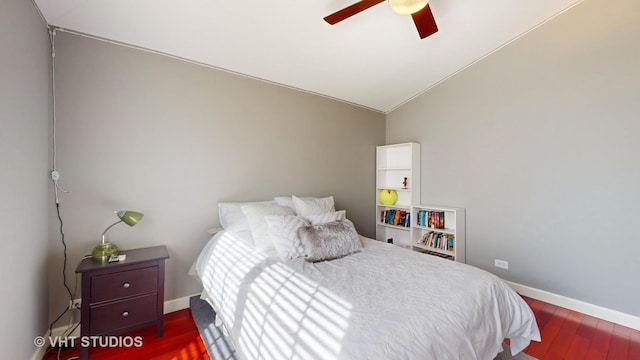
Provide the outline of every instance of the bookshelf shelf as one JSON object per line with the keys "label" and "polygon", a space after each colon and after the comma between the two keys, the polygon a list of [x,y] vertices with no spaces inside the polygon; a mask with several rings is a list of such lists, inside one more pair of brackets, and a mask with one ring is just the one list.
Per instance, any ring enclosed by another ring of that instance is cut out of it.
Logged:
{"label": "bookshelf shelf", "polygon": [[417,244],[413,244],[412,246],[419,249],[426,250],[430,252],[436,253],[452,257],[455,257],[455,252],[453,251],[442,250],[429,247]]}
{"label": "bookshelf shelf", "polygon": [[379,188],[381,189],[394,190],[398,192],[405,192],[409,193],[413,190],[412,189],[406,188],[401,188],[387,187],[385,188]]}
{"label": "bookshelf shelf", "polygon": [[426,227],[418,225],[415,226],[415,227],[425,232],[439,232],[439,233],[455,235],[456,231],[455,229],[447,228],[440,228]]}
{"label": "bookshelf shelf", "polygon": [[396,229],[404,231],[410,231],[410,227],[406,226],[394,225],[382,223],[380,223],[379,226],[387,227],[389,228]]}
{"label": "bookshelf shelf", "polygon": [[409,167],[384,167],[377,170],[382,171],[410,171],[413,170]]}
{"label": "bookshelf shelf", "polygon": [[377,204],[378,207],[382,209],[399,209],[408,211],[412,211],[411,210],[410,206],[398,205],[393,205]]}
{"label": "bookshelf shelf", "polygon": [[[411,215],[411,206],[420,202],[420,143],[403,143],[400,144],[385,145],[376,147],[376,189],[375,193],[376,205],[376,240],[387,242],[390,238],[396,245],[411,249],[411,220],[407,221],[406,217]],[[379,199],[379,191],[384,190],[395,190],[397,194],[397,200],[395,204],[391,205],[382,204]],[[402,212],[399,221],[407,226],[393,224],[384,220],[390,220],[385,216],[390,211]]]}

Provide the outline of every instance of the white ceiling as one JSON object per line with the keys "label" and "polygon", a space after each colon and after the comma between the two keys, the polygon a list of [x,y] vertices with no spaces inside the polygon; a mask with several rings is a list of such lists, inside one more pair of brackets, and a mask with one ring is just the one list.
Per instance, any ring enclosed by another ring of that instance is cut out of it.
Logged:
{"label": "white ceiling", "polygon": [[49,24],[65,29],[173,55],[222,69],[337,99],[386,113],[394,109],[455,73],[582,0],[431,0],[430,4],[440,31],[424,40],[419,39],[411,17],[396,15],[384,2],[331,27],[322,18],[351,4],[357,0],[320,0],[312,1],[290,0],[250,1],[184,0],[34,0]]}

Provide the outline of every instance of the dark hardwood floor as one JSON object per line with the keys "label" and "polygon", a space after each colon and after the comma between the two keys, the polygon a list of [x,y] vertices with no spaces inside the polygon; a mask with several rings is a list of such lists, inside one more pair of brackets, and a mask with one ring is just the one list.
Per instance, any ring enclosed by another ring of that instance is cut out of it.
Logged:
{"label": "dark hardwood floor", "polygon": [[[123,335],[133,337],[142,336],[142,347],[118,348],[97,348],[90,351],[90,360],[110,360],[114,359],[131,360],[137,359],[152,360],[184,360],[209,359],[206,349],[200,337],[198,330],[192,317],[190,309],[185,309],[164,315],[164,336],[157,339],[155,326],[153,326]],[[59,359],[63,360],[76,359],[79,354],[77,349],[60,351]],[[43,360],[53,360],[58,359],[58,349],[49,349]]]}
{"label": "dark hardwood floor", "polygon": [[640,332],[629,328],[530,298],[523,297],[534,312],[541,333],[542,343],[533,342],[524,352],[541,360],[569,359],[584,360],[640,360]]}
{"label": "dark hardwood floor", "polygon": [[[583,360],[640,360],[640,332],[615,324],[537,300],[524,297],[534,312],[542,335],[542,343],[533,342],[524,352],[541,360],[570,359]],[[155,338],[155,328],[153,327],[126,334],[130,336],[143,336],[143,346],[139,348],[103,348],[93,349],[90,356],[91,360],[118,359],[190,360],[201,359],[209,359],[189,309],[185,309],[165,315],[165,326],[164,337]],[[66,360],[78,356],[78,350],[66,350],[60,352],[60,359]],[[53,360],[58,358],[58,349],[50,349],[43,360]]]}

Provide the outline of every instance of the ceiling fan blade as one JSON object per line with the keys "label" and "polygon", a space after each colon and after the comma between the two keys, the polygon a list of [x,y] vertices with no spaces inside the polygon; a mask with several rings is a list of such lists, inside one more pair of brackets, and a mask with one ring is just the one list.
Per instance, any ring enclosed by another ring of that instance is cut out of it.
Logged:
{"label": "ceiling fan blade", "polygon": [[333,25],[350,17],[371,7],[385,1],[386,0],[362,0],[345,8],[327,16],[323,19],[328,23]]}
{"label": "ceiling fan blade", "polygon": [[428,3],[424,8],[417,12],[411,15],[415,24],[421,39],[423,39],[437,32],[438,28],[429,5]]}

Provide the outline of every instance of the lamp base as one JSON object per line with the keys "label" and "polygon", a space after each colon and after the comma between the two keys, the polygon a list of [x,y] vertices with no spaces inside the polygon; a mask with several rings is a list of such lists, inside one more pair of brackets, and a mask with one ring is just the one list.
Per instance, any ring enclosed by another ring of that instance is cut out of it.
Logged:
{"label": "lamp base", "polygon": [[92,251],[91,255],[94,260],[103,260],[101,261],[107,260],[110,256],[118,253],[119,249],[115,244],[109,243],[103,243],[105,244],[100,244],[95,247]]}

